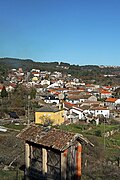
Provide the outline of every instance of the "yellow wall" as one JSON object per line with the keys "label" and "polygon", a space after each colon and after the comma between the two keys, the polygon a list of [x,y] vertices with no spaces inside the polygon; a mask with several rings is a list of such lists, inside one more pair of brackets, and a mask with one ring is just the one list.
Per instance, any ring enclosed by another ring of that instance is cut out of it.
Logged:
{"label": "yellow wall", "polygon": [[43,123],[44,120],[42,119],[47,119],[47,118],[51,120],[52,122],[53,120],[53,125],[60,124],[64,122],[64,116],[63,118],[64,112],[64,110],[60,110],[62,111],[54,112],[35,112],[35,123],[38,124],[43,124],[44,122]]}

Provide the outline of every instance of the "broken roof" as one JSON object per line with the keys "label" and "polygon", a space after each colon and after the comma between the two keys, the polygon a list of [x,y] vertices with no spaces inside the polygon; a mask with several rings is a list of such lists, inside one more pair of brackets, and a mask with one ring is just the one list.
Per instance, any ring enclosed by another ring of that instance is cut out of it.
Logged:
{"label": "broken roof", "polygon": [[32,125],[22,130],[17,136],[19,138],[25,141],[27,141],[35,143],[46,147],[50,147],[57,150],[62,151],[66,149],[76,140],[89,144],[93,146],[93,145],[90,141],[83,137],[83,135],[65,131],[58,129],[52,128],[50,129],[34,125]]}

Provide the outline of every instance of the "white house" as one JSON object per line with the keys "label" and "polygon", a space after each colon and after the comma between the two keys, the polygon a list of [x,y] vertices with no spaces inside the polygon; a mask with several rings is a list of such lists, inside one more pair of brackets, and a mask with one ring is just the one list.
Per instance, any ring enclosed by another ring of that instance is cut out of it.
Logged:
{"label": "white house", "polygon": [[105,104],[107,107],[108,105],[111,110],[113,109],[116,109],[117,106],[120,105],[120,99],[116,98],[108,98],[105,100]]}
{"label": "white house", "polygon": [[78,108],[73,106],[70,110],[70,114],[74,113],[78,115],[79,119],[79,120],[84,118],[84,117],[82,109]]}
{"label": "white house", "polygon": [[47,87],[48,89],[51,88],[58,88],[63,86],[63,81],[59,80],[55,82]]}
{"label": "white house", "polygon": [[106,90],[102,90],[100,93],[101,98],[110,98],[112,96],[112,92],[110,92]]}
{"label": "white house", "polygon": [[72,95],[68,97],[67,96],[66,101],[74,104],[80,103],[80,97],[75,95],[73,97]]}
{"label": "white house", "polygon": [[40,84],[43,85],[48,85],[49,87],[50,83],[50,80],[43,79],[45,80],[42,80]]}
{"label": "white house", "polygon": [[120,99],[118,99],[115,101],[115,105],[116,105],[120,104]]}
{"label": "white house", "polygon": [[59,78],[62,77],[62,73],[57,71],[55,71],[55,72],[51,74],[51,77]]}
{"label": "white house", "polygon": [[48,103],[52,103],[50,104],[54,103],[59,104],[59,99],[52,95],[48,96],[46,96],[44,100],[44,102]]}
{"label": "white house", "polygon": [[7,92],[12,92],[15,88],[16,87],[12,86],[12,84],[6,87],[6,89]]}
{"label": "white house", "polygon": [[94,108],[90,108],[89,111],[91,113],[96,117],[99,115],[103,115],[104,117],[109,118],[110,116],[110,110],[104,107],[92,107]]}
{"label": "white house", "polygon": [[74,104],[80,103],[88,101],[95,101],[96,103],[97,99],[95,96],[91,95],[71,95],[67,97],[66,101]]}

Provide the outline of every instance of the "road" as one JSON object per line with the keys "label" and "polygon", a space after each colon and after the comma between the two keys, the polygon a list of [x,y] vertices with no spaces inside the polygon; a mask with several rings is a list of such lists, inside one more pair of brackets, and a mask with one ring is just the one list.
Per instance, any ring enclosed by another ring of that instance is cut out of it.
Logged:
{"label": "road", "polygon": [[28,120],[26,119],[22,119],[18,118],[20,119],[0,119],[0,125],[6,124],[9,123],[19,123],[19,122],[23,123],[27,123]]}

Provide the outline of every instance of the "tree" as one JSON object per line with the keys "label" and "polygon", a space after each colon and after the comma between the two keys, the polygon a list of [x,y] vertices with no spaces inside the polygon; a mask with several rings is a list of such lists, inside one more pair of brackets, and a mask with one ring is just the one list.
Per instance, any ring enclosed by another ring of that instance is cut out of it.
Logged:
{"label": "tree", "polygon": [[46,126],[52,126],[53,124],[53,120],[49,119],[51,118],[47,116],[41,116],[40,118],[43,125]]}
{"label": "tree", "polygon": [[28,96],[29,92],[27,88],[21,85],[19,85],[16,90],[12,93],[11,98],[11,106],[12,108],[16,108],[16,107],[18,108],[25,107],[23,108],[27,107],[28,101]]}
{"label": "tree", "polygon": [[36,95],[36,89],[35,88],[31,88],[30,93],[30,97],[31,99],[35,99]]}
{"label": "tree", "polygon": [[6,89],[4,85],[1,92],[1,97],[4,98],[4,97],[8,97],[8,91],[7,93]]}

